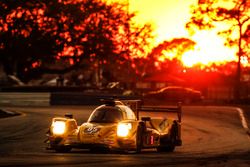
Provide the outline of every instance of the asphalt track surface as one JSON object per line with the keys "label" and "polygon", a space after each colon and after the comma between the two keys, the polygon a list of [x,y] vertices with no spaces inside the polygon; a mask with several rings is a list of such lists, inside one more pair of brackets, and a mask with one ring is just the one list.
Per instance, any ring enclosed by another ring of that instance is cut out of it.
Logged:
{"label": "asphalt track surface", "polygon": [[[76,166],[101,167],[108,166],[112,167],[121,166],[149,167],[154,166],[197,166],[220,167],[229,166],[250,167],[250,141],[249,134],[246,133],[247,129],[243,126],[242,119],[239,113],[239,108],[233,107],[197,106],[183,106],[183,115],[182,132],[183,146],[176,148],[175,152],[171,153],[158,153],[155,149],[145,150],[140,154],[107,152],[105,153],[92,153],[87,150],[73,150],[69,153],[57,153],[45,150],[46,145],[43,142],[46,138],[45,134],[50,124],[51,120],[54,116],[62,116],[66,113],[72,113],[77,120],[78,125],[86,121],[94,106],[83,106],[79,107],[65,106],[55,106],[51,107],[4,107],[4,110],[20,112],[22,115],[0,119],[0,166]],[[155,117],[172,117],[163,112],[157,113],[144,112],[140,115]]]}

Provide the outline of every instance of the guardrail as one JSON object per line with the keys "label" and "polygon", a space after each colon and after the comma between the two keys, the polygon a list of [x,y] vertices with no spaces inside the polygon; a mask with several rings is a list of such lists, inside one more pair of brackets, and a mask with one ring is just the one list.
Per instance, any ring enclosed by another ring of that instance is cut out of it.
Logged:
{"label": "guardrail", "polygon": [[81,92],[51,92],[53,93],[47,92],[35,92],[31,93],[31,92],[27,93],[23,92],[0,92],[0,106],[6,105],[19,106],[40,106],[61,105],[100,105],[101,103],[100,99],[106,99],[110,98],[121,99],[137,99],[141,97],[135,96],[127,96],[111,94],[100,94],[102,93],[94,94],[85,94]]}
{"label": "guardrail", "polygon": [[21,106],[49,106],[50,104],[50,93],[40,93],[42,92],[36,93],[37,92],[29,93],[11,92],[1,92],[0,95],[0,105],[4,105]]}

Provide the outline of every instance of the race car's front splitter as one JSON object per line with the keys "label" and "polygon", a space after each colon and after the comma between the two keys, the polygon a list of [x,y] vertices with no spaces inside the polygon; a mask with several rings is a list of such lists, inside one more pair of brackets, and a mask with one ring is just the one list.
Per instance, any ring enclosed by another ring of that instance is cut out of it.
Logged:
{"label": "race car's front splitter", "polygon": [[66,137],[66,138],[58,136],[50,136],[46,142],[48,145],[46,149],[49,150],[54,150],[59,147],[65,147],[65,146],[73,148],[86,149],[96,149],[100,148],[100,149],[119,150],[131,150],[135,149],[135,142],[133,139],[123,138],[117,138],[113,140],[101,140],[89,143],[87,142],[82,142],[78,140],[74,137]]}

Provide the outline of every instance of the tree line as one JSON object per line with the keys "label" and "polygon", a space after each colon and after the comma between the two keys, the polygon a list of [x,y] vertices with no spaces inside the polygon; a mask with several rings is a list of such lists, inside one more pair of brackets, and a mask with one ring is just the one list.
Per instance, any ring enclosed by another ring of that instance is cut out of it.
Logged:
{"label": "tree line", "polygon": [[[138,25],[133,19],[136,15],[133,13],[128,12],[128,4],[118,3],[107,3],[101,0],[24,0],[20,1],[12,0],[0,0],[0,61],[6,74],[13,74],[22,80],[27,82],[34,78],[39,78],[43,73],[63,74],[76,69],[97,71],[97,73],[104,71],[108,71],[112,77],[123,77],[124,80],[141,77],[147,74],[151,74],[160,70],[168,73],[172,72],[181,71],[182,65],[178,57],[186,51],[190,49],[195,45],[194,41],[184,38],[178,38],[164,41],[152,49],[152,43],[154,39],[152,26],[150,24]],[[240,84],[242,67],[241,61],[242,57],[248,57],[249,53],[250,4],[250,0],[232,0],[228,1],[220,0],[200,0],[191,7],[191,18],[185,27],[192,33],[201,30],[213,29],[221,23],[227,26],[217,33],[225,37],[227,46],[237,46],[238,50],[238,60],[235,71],[235,98],[239,97]],[[172,60],[159,61],[159,58],[162,54],[164,50],[174,51],[177,57]]]}
{"label": "tree line", "polygon": [[126,4],[116,3],[108,4],[100,0],[33,0],[35,1],[25,0],[20,1],[12,0],[2,0],[0,3],[0,61],[6,74],[14,74],[21,79],[25,81],[38,77],[45,73],[52,73],[63,74],[72,70],[81,68],[94,70],[99,68],[106,69],[118,73],[130,69],[132,62],[132,58],[139,54],[144,55],[146,49],[149,45],[153,37],[151,33],[152,29],[149,24],[142,25],[138,25],[131,20],[136,15],[133,13],[128,13]]}

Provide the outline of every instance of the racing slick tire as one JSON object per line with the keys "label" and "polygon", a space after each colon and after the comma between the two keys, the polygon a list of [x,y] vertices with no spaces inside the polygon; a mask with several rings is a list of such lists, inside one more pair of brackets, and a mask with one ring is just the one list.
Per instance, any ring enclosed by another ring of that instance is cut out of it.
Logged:
{"label": "racing slick tire", "polygon": [[89,149],[91,153],[106,153],[112,151],[108,148],[103,148],[105,147],[102,148],[98,147],[100,148],[96,147],[91,148]]}
{"label": "racing slick tire", "polygon": [[70,152],[72,148],[68,146],[57,146],[55,149],[56,152],[61,153],[65,153]]}
{"label": "racing slick tire", "polygon": [[142,138],[143,134],[143,125],[139,125],[137,129],[136,136],[136,150],[135,148],[136,153],[140,153],[142,148],[143,142]]}
{"label": "racing slick tire", "polygon": [[177,134],[177,131],[178,129],[176,124],[173,124],[172,129],[171,127],[171,132],[169,137],[167,136],[165,136],[160,139],[160,145],[157,149],[158,152],[173,152],[175,150],[175,146]]}
{"label": "racing slick tire", "polygon": [[161,146],[157,148],[157,151],[160,152],[173,152],[175,150],[175,146],[173,145],[169,145],[167,146]]}

